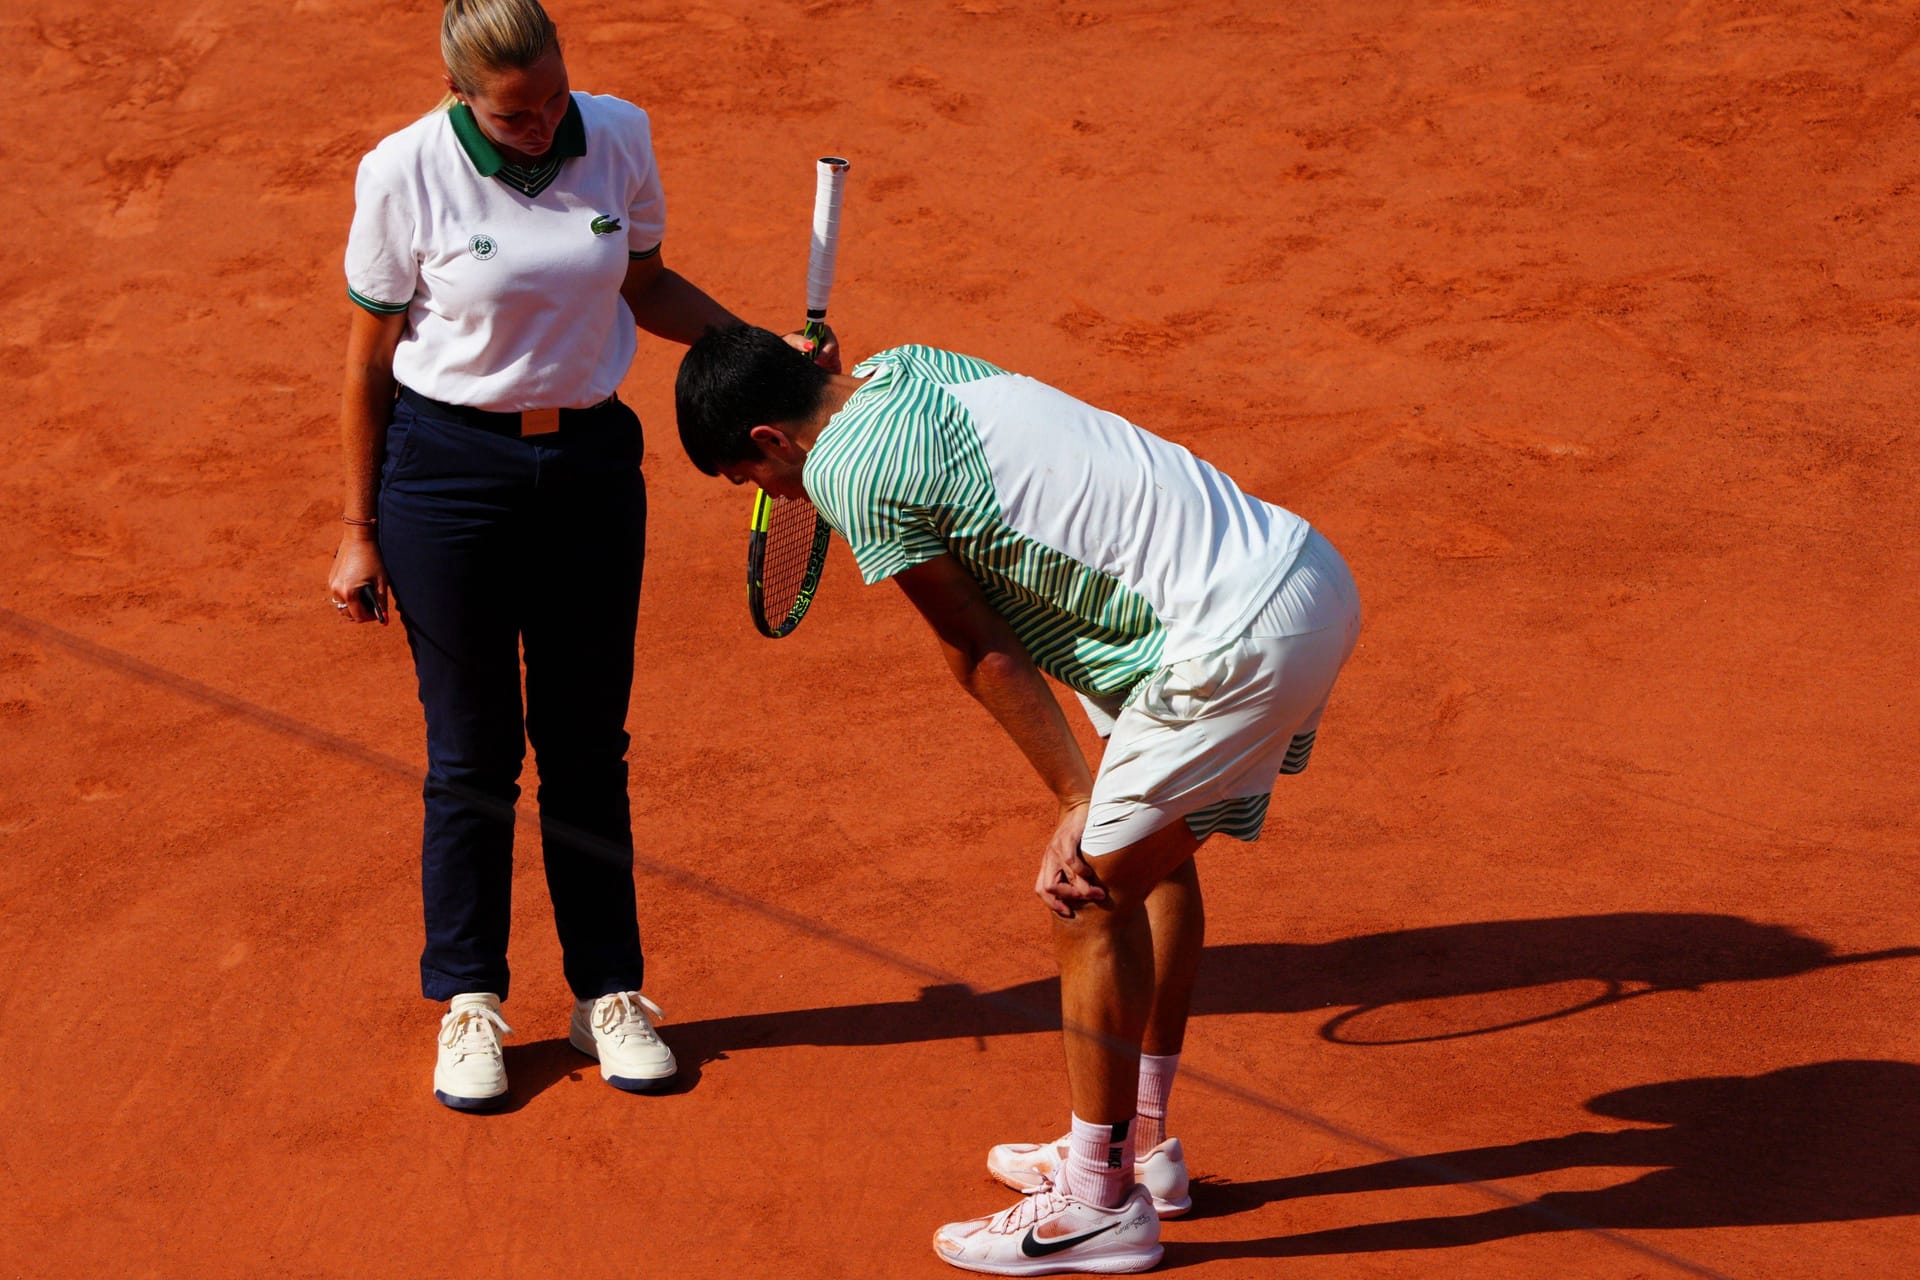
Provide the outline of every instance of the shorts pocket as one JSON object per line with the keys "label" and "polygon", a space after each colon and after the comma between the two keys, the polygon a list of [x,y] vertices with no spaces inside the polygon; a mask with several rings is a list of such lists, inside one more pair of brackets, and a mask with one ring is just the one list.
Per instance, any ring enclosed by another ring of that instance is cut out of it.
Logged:
{"label": "shorts pocket", "polygon": [[1217,694],[1226,682],[1231,672],[1231,650],[1181,661],[1160,669],[1143,684],[1133,703],[1134,708],[1149,718],[1164,724],[1189,723],[1204,714],[1209,700]]}

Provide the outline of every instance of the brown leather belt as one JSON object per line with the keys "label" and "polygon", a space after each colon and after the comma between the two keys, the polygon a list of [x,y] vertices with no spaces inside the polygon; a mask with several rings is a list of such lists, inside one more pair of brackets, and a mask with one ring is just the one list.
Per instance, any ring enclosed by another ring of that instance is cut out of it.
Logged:
{"label": "brown leather belt", "polygon": [[398,395],[411,403],[418,412],[503,436],[522,438],[548,434],[574,426],[593,425],[610,408],[618,404],[617,394],[584,408],[542,409],[507,412],[493,411],[439,401],[401,385]]}

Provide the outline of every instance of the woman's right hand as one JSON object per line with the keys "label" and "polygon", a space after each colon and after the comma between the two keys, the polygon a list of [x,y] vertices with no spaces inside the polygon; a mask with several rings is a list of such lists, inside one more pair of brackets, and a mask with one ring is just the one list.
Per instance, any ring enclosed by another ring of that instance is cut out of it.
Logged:
{"label": "woman's right hand", "polygon": [[[345,531],[334,559],[328,586],[330,598],[342,619],[354,622],[378,621],[384,626],[387,621],[389,584],[378,546],[368,530],[352,526]],[[361,587],[373,586],[379,612],[370,612],[361,598]]]}

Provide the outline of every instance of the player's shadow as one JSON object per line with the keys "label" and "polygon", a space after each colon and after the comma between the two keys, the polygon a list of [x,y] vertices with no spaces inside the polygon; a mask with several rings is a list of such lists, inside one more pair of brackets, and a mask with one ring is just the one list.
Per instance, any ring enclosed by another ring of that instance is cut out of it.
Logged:
{"label": "player's shadow", "polygon": [[[520,1110],[548,1089],[563,1081],[588,1082],[598,1089],[607,1087],[599,1076],[597,1063],[573,1048],[565,1036],[524,1043],[504,1045],[503,1052],[510,1087],[506,1104],[484,1114],[510,1114]],[[696,1086],[701,1074],[699,1062],[676,1052],[679,1069],[673,1083],[660,1094],[675,1094],[687,1092]]]}
{"label": "player's shadow", "polygon": [[1517,1178],[1576,1168],[1650,1167],[1650,1172],[1598,1190],[1548,1192],[1530,1200],[1471,1213],[1371,1223],[1252,1241],[1167,1243],[1169,1265],[1230,1257],[1285,1257],[1463,1247],[1526,1234],[1599,1228],[1625,1230],[1727,1227],[1859,1220],[1920,1213],[1920,1065],[1900,1061],[1842,1060],[1791,1067],[1756,1076],[1713,1077],[1640,1085],[1595,1097],[1586,1107],[1599,1116],[1660,1126],[1568,1134],[1507,1145],[1468,1149],[1251,1183],[1208,1185],[1195,1204],[1213,1215],[1276,1201]]}
{"label": "player's shadow", "polygon": [[[1323,1038],[1356,1045],[1405,1043],[1487,1033],[1588,1011],[1619,1001],[1701,989],[1714,984],[1788,978],[1839,965],[1920,956],[1920,946],[1841,956],[1828,944],[1786,928],[1724,915],[1674,913],[1615,914],[1461,924],[1375,934],[1323,943],[1246,943],[1207,948],[1194,1001],[1195,1015],[1333,1012],[1319,1026]],[[683,1061],[710,1061],[733,1050],[794,1045],[869,1046],[948,1038],[981,1038],[1059,1029],[1058,979],[1045,978],[983,993],[958,984],[925,987],[915,999],[779,1011],[680,1024],[666,1034]]]}

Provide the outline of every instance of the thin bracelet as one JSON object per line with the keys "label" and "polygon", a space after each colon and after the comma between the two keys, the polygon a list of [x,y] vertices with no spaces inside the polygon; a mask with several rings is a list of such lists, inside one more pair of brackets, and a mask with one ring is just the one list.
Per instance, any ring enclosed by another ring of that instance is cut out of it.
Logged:
{"label": "thin bracelet", "polygon": [[356,527],[371,527],[377,525],[377,517],[358,518],[344,515],[340,518],[344,524]]}

